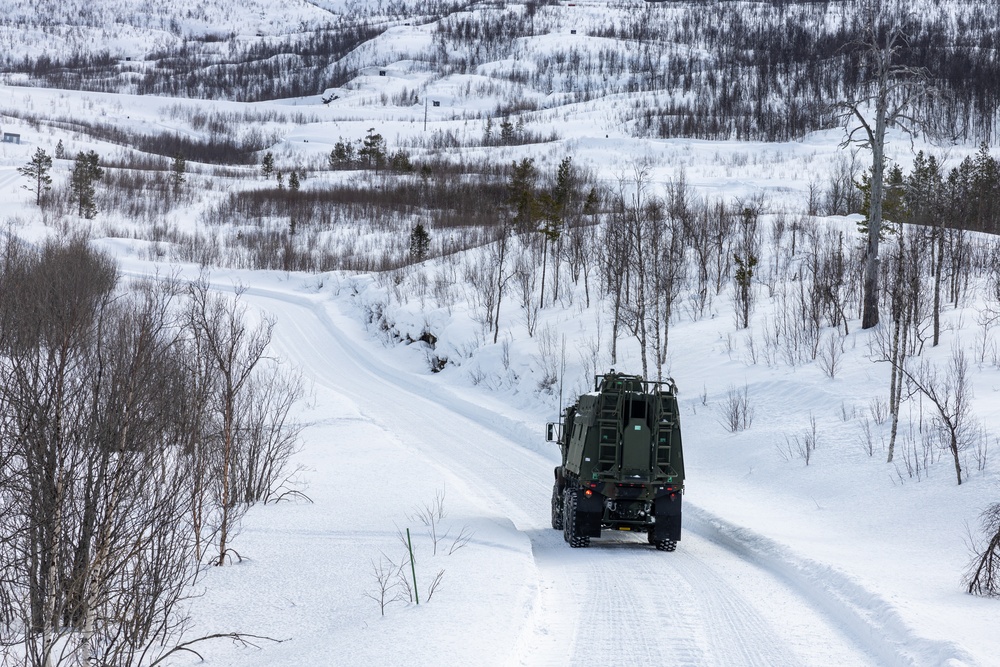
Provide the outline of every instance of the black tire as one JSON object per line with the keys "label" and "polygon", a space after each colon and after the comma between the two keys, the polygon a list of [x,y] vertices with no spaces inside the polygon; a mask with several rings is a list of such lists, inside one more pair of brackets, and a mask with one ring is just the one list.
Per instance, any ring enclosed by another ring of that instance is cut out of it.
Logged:
{"label": "black tire", "polygon": [[565,524],[564,536],[572,548],[584,548],[589,547],[590,541],[589,536],[581,536],[576,533],[576,509],[578,498],[575,493],[570,492],[568,498],[564,499],[566,510],[564,518]]}
{"label": "black tire", "polygon": [[647,540],[650,545],[655,545],[656,541],[654,535],[654,530],[655,529],[651,528],[647,530]]}
{"label": "black tire", "polygon": [[663,540],[655,541],[655,546],[657,550],[661,551],[672,552],[676,550],[677,541],[666,539],[668,540]]}
{"label": "black tire", "polygon": [[562,496],[558,493],[558,485],[554,485],[551,502],[551,525],[553,529],[559,530],[563,530],[564,525],[563,508]]}

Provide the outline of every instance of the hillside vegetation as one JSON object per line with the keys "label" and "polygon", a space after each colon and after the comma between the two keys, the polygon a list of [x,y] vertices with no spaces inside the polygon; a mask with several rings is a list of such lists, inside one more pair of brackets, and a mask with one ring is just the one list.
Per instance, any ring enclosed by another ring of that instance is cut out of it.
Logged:
{"label": "hillside vegetation", "polygon": [[[979,598],[1000,595],[996,458],[1000,367],[1000,167],[994,147],[1000,131],[1000,7],[993,0],[770,2],[716,1],[525,3],[355,2],[97,2],[0,2],[0,122],[22,142],[0,144],[0,215],[7,235],[0,265],[0,482],[0,642],[26,661],[60,653],[67,662],[99,645],[128,665],[175,653],[190,620],[183,599],[205,568],[239,560],[238,526],[253,503],[308,496],[292,471],[300,435],[334,432],[295,421],[345,387],[328,383],[359,368],[380,368],[361,384],[374,402],[392,377],[471,421],[451,443],[426,423],[406,456],[450,482],[449,456],[476,470],[461,442],[489,429],[490,446],[515,448],[519,475],[540,474],[524,498],[545,497],[551,459],[527,438],[610,367],[679,381],[699,538],[732,544],[741,559],[781,560],[819,591],[809,606],[876,606],[878,614],[839,611],[838,622],[879,638],[859,649],[907,665],[946,656],[974,665],[997,646]],[[497,533],[527,559],[510,572],[542,567],[530,554],[551,546],[532,521],[504,515]],[[875,215],[881,203],[876,326],[863,329],[867,235]],[[210,348],[227,337],[248,367],[241,394]],[[279,359],[292,360],[321,388],[302,407],[300,380],[265,353],[274,326]],[[147,557],[163,564],[161,598],[136,596]],[[884,165],[872,163],[881,73],[886,75]],[[347,429],[367,444],[371,425],[347,399],[336,399]],[[383,562],[367,553],[338,551],[355,581]],[[504,581],[504,610],[523,610],[526,583]],[[258,286],[223,300],[211,275]],[[373,551],[398,547],[389,527],[363,543]],[[112,256],[131,272],[164,279],[133,284],[118,279]],[[138,627],[117,626],[134,598],[146,617]],[[367,451],[340,443],[359,469],[375,469]],[[455,490],[466,512],[487,503],[464,486]],[[339,468],[315,452],[303,455],[341,483]],[[282,322],[243,308],[247,299],[287,315]],[[504,512],[529,515],[537,502],[506,500]],[[489,543],[467,566],[502,562]],[[316,502],[334,504],[341,493],[323,480]],[[520,636],[519,615],[507,613],[504,640]],[[93,558],[88,542],[107,538],[112,554]],[[394,490],[377,510],[386,517],[405,492]],[[148,540],[157,521],[171,526],[163,543]],[[367,340],[337,318],[346,312],[365,328]],[[326,349],[356,334],[329,366]],[[337,612],[363,623],[352,597]],[[367,646],[367,627],[339,634]],[[247,543],[264,551],[271,525]],[[119,506],[96,501],[117,484]],[[130,519],[130,530],[112,534],[118,516]],[[210,573],[210,591],[234,591]],[[80,309],[63,296],[87,292]]]}

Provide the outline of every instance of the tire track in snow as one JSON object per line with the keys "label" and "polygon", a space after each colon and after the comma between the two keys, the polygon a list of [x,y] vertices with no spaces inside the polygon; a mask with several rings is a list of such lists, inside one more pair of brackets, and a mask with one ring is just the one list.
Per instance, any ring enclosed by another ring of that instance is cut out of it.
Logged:
{"label": "tire track in snow", "polygon": [[760,616],[756,609],[703,561],[686,552],[679,552],[675,567],[677,572],[692,589],[696,588],[700,603],[699,610],[703,616],[702,624],[710,638],[709,646],[730,646],[731,652],[722,657],[716,653],[709,659],[705,659],[696,664],[739,665],[766,667],[772,665],[796,665],[799,659],[781,644],[775,644],[772,639],[780,633]]}
{"label": "tire track in snow", "polygon": [[731,551],[757,566],[782,578],[795,588],[817,608],[848,630],[876,654],[881,664],[899,667],[917,667],[941,665],[975,667],[979,662],[960,645],[950,641],[920,637],[905,623],[892,605],[845,574],[829,566],[796,555],[789,549],[753,531],[731,524],[701,509],[688,505],[686,518],[688,530]]}
{"label": "tire track in snow", "polygon": [[596,574],[587,596],[595,601],[581,618],[581,627],[586,628],[601,624],[613,626],[618,641],[609,643],[607,636],[599,636],[582,632],[577,641],[577,654],[595,658],[596,664],[615,664],[617,659],[625,663],[650,665],[663,662],[665,648],[668,652],[670,665],[705,665],[709,647],[700,619],[700,606],[687,603],[697,599],[697,590],[685,580],[672,579],[669,596],[662,585],[650,586],[648,582],[657,580],[658,574],[649,557],[664,556],[660,553],[635,552],[641,545],[626,543],[618,550],[596,549],[586,555],[591,558],[588,569]]}

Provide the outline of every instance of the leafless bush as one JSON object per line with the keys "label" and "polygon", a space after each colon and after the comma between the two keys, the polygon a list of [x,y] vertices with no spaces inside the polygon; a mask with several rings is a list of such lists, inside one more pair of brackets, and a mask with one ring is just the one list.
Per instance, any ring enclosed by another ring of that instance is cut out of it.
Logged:
{"label": "leafless bush", "polygon": [[375,587],[373,592],[365,592],[364,595],[378,604],[381,615],[385,616],[385,611],[389,604],[401,600],[401,593],[397,590],[400,585],[400,576],[403,566],[396,564],[384,554],[380,554],[379,560],[371,559],[372,570],[371,574],[375,581]]}
{"label": "leafless bush", "polygon": [[440,569],[437,573],[432,580],[427,589],[427,600],[428,602],[432,599],[433,595],[439,587],[443,579],[445,573],[445,569]]}
{"label": "leafless bush", "polygon": [[996,355],[997,351],[997,345],[992,336],[991,331],[992,328],[1000,318],[1000,313],[993,304],[989,304],[977,314],[976,322],[979,327],[975,343],[976,358],[977,362],[981,364],[985,363],[987,359]]}
{"label": "leafless bush", "polygon": [[745,346],[749,361],[753,365],[757,365],[759,353],[756,344],[754,334],[752,329],[748,329],[745,338]]}
{"label": "leafless bush", "polygon": [[808,467],[812,454],[815,450],[818,442],[817,426],[815,417],[810,413],[810,429],[801,435],[795,434],[790,441],[787,435],[785,436],[786,444],[786,451],[790,453],[795,452],[799,458],[803,459]]}
{"label": "leafless bush", "polygon": [[922,424],[918,435],[914,433],[912,427],[903,435],[901,443],[904,465],[909,477],[920,481],[927,476],[930,465],[934,463],[934,456],[935,444],[929,428]]}
{"label": "leafless bush", "polygon": [[887,401],[881,396],[876,396],[869,400],[869,413],[876,424],[883,425],[889,417],[889,406]]}
{"label": "leafless bush", "polygon": [[302,425],[290,420],[290,411],[302,396],[302,381],[299,373],[281,369],[274,365],[268,364],[263,366],[251,378],[237,408],[239,423],[238,430],[241,436],[234,466],[234,473],[239,501],[248,504],[272,501],[286,491],[289,477],[287,469],[291,456],[297,451]]}
{"label": "leafless bush", "polygon": [[29,665],[87,664],[148,665],[213,636],[184,640],[188,627],[183,603],[199,570],[193,506],[204,503],[197,516],[212,514],[216,497],[198,487],[220,460],[215,447],[201,446],[213,440],[219,424],[207,418],[210,383],[201,383],[204,359],[184,334],[178,298],[182,291],[171,279],[119,286],[113,262],[78,239],[30,249],[10,239],[0,262],[0,396],[0,641],[6,649],[17,644]]}
{"label": "leafless bush", "polygon": [[952,455],[958,485],[962,483],[961,451],[967,446],[974,429],[974,421],[971,411],[972,388],[968,376],[968,365],[963,351],[957,343],[953,349],[947,369],[942,377],[938,369],[925,360],[915,367],[903,367],[901,370],[913,392],[919,392],[931,402],[936,411],[933,422],[939,441]]}
{"label": "leafless bush", "polygon": [[406,570],[411,563],[407,554],[400,562],[400,568],[397,573],[396,578],[397,584],[400,590],[399,594],[399,598],[411,603],[415,602],[416,590],[414,586],[414,581],[411,577],[411,572]]}
{"label": "leafless bush", "polygon": [[844,337],[840,335],[838,331],[830,331],[824,339],[818,351],[817,358],[820,367],[827,376],[833,379],[839,371],[841,367],[844,350]]}
{"label": "leafless bush", "polygon": [[537,267],[521,253],[515,262],[514,281],[519,305],[521,309],[525,326],[530,338],[534,335],[538,320],[539,309],[535,295],[537,280]]}
{"label": "leafless bush", "polygon": [[[438,555],[439,545],[447,547],[446,555],[450,556],[469,544],[475,533],[464,525],[448,545],[446,541],[451,531],[451,527],[444,529],[441,522],[447,516],[444,505],[445,490],[436,491],[434,500],[414,508],[408,519],[420,523],[425,526],[432,545],[432,557]],[[395,573],[395,586],[399,588],[398,599],[420,602],[419,590],[425,591],[425,601],[429,602],[440,585],[445,573],[444,569],[439,570],[426,587],[417,588],[418,573],[415,544],[411,541],[409,528],[404,530],[396,526],[396,535],[407,554],[401,561]],[[381,591],[378,596],[371,597],[382,597]]]}
{"label": "leafless bush", "polygon": [[742,390],[731,385],[727,391],[725,400],[719,407],[720,421],[729,431],[734,433],[750,428],[754,415],[754,409],[750,402],[748,386],[744,385]]}
{"label": "leafless bush", "polygon": [[[985,428],[979,427],[972,439],[972,457],[976,464],[976,470],[979,472],[985,472],[988,465],[990,448],[989,447],[989,435]],[[998,439],[994,439],[995,444]]]}
{"label": "leafless bush", "polygon": [[991,504],[981,515],[980,521],[983,538],[981,541],[973,539],[970,544],[974,557],[966,575],[967,592],[971,594],[990,597],[1000,597],[1000,503]]}
{"label": "leafless bush", "polygon": [[408,518],[413,521],[417,521],[424,525],[427,529],[432,541],[433,555],[437,554],[438,545],[441,540],[447,536],[447,530],[443,535],[440,531],[440,522],[446,515],[444,507],[445,494],[445,490],[442,489],[435,492],[435,497],[433,501],[414,508],[414,512]]}
{"label": "leafless bush", "polygon": [[853,152],[848,158],[841,155],[829,176],[823,199],[823,214],[828,215],[845,215],[859,211],[862,203],[858,190],[855,184],[861,172],[861,168]]}
{"label": "leafless bush", "polygon": [[546,393],[552,392],[558,383],[559,375],[559,347],[556,332],[547,325],[538,331],[537,341],[538,353],[535,357],[539,372],[539,378],[537,382],[538,391]]}
{"label": "leafless bush", "polygon": [[458,535],[454,538],[448,551],[448,555],[452,554],[456,551],[468,545],[475,533],[469,530],[468,526],[463,526]]}
{"label": "leafless bush", "polygon": [[865,453],[870,457],[874,455],[874,436],[871,422],[867,417],[863,417],[859,423],[860,432],[858,436],[858,441]]}

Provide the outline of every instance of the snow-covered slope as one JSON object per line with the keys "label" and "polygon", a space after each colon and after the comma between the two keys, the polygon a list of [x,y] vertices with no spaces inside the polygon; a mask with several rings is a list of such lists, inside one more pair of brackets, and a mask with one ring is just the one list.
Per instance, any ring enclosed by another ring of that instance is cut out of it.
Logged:
{"label": "snow-covered slope", "polygon": [[[565,278],[561,297],[543,309],[531,334],[513,295],[504,300],[498,344],[486,335],[467,275],[485,265],[485,250],[475,248],[392,273],[272,273],[213,268],[212,283],[225,292],[237,281],[248,286],[247,303],[276,317],[274,354],[306,375],[310,390],[298,413],[307,423],[296,478],[311,502],[300,499],[250,509],[234,544],[243,561],[207,571],[192,605],[194,635],[235,630],[271,638],[251,647],[220,642],[198,646],[208,665],[606,665],[632,663],[682,665],[1000,665],[999,603],[963,594],[969,535],[981,510],[999,494],[996,331],[975,323],[985,303],[980,282],[958,308],[947,307],[942,343],[922,356],[943,369],[956,348],[968,352],[975,418],[986,450],[963,452],[966,477],[958,487],[947,452],[917,430],[930,406],[913,396],[895,463],[886,465],[888,364],[875,362],[873,336],[850,319],[846,336],[823,333],[840,350],[833,378],[815,359],[788,359],[769,340],[799,282],[755,283],[757,302],[749,329],[736,327],[729,284],[698,317],[686,293],[672,319],[666,372],[680,385],[688,478],[684,536],[676,554],[657,553],[635,537],[615,535],[574,551],[547,525],[555,447],[544,442],[543,425],[611,363],[608,303]],[[306,190],[343,182],[382,183],[361,173],[329,172],[325,160],[338,140],[358,141],[374,127],[395,147],[444,160],[485,159],[500,165],[531,156],[546,173],[568,155],[600,184],[613,189],[644,166],[657,193],[682,176],[697,197],[762,202],[762,225],[769,230],[782,215],[809,230],[842,232],[850,245],[858,218],[801,216],[812,193],[852,159],[836,129],[781,143],[637,138],[625,111],[656,103],[656,97],[618,93],[576,102],[571,92],[530,90],[500,78],[573,42],[597,47],[611,41],[566,32],[599,28],[613,12],[628,16],[629,6],[572,2],[578,11],[550,6],[539,14],[554,31],[508,45],[473,71],[440,76],[425,67],[434,28],[392,17],[394,28],[347,55],[357,76],[325,93],[339,97],[324,105],[320,95],[252,104],[0,86],[1,130],[20,133],[22,144],[0,144],[0,218],[4,232],[33,241],[81,229],[120,261],[126,275],[197,274],[197,265],[169,260],[197,233],[220,240],[252,229],[207,223],[207,213],[229,193],[260,186],[257,169],[190,163],[186,199],[153,221],[102,212],[94,222],[38,210],[16,171],[38,147],[52,154],[61,141],[68,156],[91,149],[122,163],[137,153],[71,124],[86,123],[207,140],[220,125],[235,137],[267,142],[282,169],[307,169]],[[173,30],[161,5],[145,25],[120,30],[106,45],[116,54],[176,44],[179,36],[231,31],[249,39],[277,39],[299,21],[309,27],[350,9],[350,3],[247,4],[242,19],[221,3],[193,3],[190,20]],[[409,227],[353,220],[313,232],[331,249],[374,256],[404,237]],[[481,146],[486,116],[512,101],[523,102],[528,130],[555,140],[519,146]],[[381,614],[377,575],[403,563],[405,530],[413,535],[420,600],[393,600]],[[21,50],[104,39],[97,18],[81,29],[0,34]],[[744,388],[755,412],[751,428],[733,434],[723,425],[728,397]],[[616,367],[637,373],[641,359],[635,339],[621,334]],[[920,145],[954,164],[977,147]],[[913,158],[907,138],[892,134],[889,152],[905,168]],[[436,541],[418,514],[442,505]],[[563,395],[541,376],[563,366]],[[68,181],[71,159],[54,165],[57,186]],[[780,248],[764,246],[761,267],[777,263]],[[35,5],[5,3],[12,16],[31,14]],[[458,237],[460,230],[431,229],[437,240]],[[432,357],[449,359],[441,373],[429,371]],[[426,332],[434,334],[435,347],[413,342]],[[418,89],[428,108],[402,93]],[[807,465],[802,448],[814,441]],[[459,145],[433,143],[446,135]]]}

